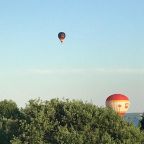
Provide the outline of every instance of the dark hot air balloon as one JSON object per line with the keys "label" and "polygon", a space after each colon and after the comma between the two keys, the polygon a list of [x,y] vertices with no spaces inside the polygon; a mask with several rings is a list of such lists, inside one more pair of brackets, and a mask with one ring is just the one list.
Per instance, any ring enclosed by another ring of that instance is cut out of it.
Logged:
{"label": "dark hot air balloon", "polygon": [[63,42],[66,36],[64,32],[59,32],[58,37],[59,38],[61,42]]}

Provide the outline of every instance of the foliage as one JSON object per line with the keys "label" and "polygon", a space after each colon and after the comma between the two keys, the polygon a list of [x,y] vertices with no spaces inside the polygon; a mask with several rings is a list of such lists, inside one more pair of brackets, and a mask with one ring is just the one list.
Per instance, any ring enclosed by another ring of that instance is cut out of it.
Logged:
{"label": "foliage", "polygon": [[98,107],[89,103],[83,103],[82,101],[78,101],[72,100],[74,101],[64,100],[62,101],[58,99],[53,99],[49,101],[42,101],[39,99],[35,100],[30,100],[26,107],[22,109],[18,109],[18,108],[15,102],[6,100],[0,102],[0,144],[11,144],[9,143],[16,144],[123,144],[141,144],[144,140],[144,132],[123,120],[123,118],[119,117],[112,109],[106,108]]}
{"label": "foliage", "polygon": [[132,125],[126,122],[120,117],[112,110],[108,108],[100,108],[94,105],[88,103],[84,103],[80,101],[68,101],[70,100],[61,101],[57,99],[52,99],[51,101],[31,100],[27,106],[21,111],[24,113],[24,117],[20,121],[19,133],[22,133],[15,137],[10,143],[17,144],[48,144],[122,144],[120,143],[129,144],[139,144],[144,142],[144,134],[139,130],[141,129],[136,128]]}
{"label": "foliage", "polygon": [[0,144],[8,144],[15,134],[16,137],[18,134],[18,130],[17,132],[18,126],[18,120],[20,116],[20,112],[15,102],[6,100],[0,102]]}
{"label": "foliage", "polygon": [[143,132],[144,130],[144,112],[141,116],[140,124],[140,128]]}
{"label": "foliage", "polygon": [[2,100],[4,101],[0,101],[0,116],[3,117],[7,118],[10,119],[8,118],[14,119],[12,118],[18,117],[19,113],[20,115],[19,110],[16,104],[16,103],[11,100]]}

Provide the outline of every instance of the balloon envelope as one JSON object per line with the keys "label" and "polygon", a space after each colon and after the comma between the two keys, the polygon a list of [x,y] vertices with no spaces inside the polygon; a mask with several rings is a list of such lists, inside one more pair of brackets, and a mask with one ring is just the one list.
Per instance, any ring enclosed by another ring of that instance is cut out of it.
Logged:
{"label": "balloon envelope", "polygon": [[63,42],[66,36],[64,32],[59,32],[58,37],[59,38],[61,42]]}
{"label": "balloon envelope", "polygon": [[126,112],[127,112],[130,105],[130,102],[127,96],[120,94],[114,94],[110,96],[106,99],[106,106],[109,107],[110,107],[118,113],[118,115],[123,116],[124,116]]}

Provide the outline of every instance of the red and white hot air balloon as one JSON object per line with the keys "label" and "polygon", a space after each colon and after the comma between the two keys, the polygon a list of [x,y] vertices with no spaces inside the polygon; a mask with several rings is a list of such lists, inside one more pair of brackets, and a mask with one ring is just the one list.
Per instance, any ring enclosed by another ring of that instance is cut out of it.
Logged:
{"label": "red and white hot air balloon", "polygon": [[110,95],[106,100],[106,106],[109,107],[110,107],[118,113],[118,115],[123,116],[125,115],[129,108],[130,104],[130,102],[127,96],[120,94],[112,94],[114,95]]}

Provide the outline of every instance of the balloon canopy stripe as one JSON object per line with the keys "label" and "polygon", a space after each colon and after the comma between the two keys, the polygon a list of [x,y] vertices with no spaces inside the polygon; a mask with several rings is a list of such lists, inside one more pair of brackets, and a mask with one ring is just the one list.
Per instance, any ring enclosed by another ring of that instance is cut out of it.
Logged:
{"label": "balloon canopy stripe", "polygon": [[106,99],[109,100],[129,100],[127,96],[120,94],[114,94],[110,96]]}
{"label": "balloon canopy stripe", "polygon": [[119,101],[120,102],[126,102],[130,100],[108,100],[106,101],[111,101],[115,102]]}

